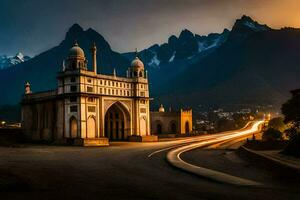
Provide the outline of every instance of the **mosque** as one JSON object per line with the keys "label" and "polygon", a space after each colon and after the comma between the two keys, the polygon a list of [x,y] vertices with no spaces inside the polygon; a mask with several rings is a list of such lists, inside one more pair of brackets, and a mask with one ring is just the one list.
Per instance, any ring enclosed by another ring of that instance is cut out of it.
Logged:
{"label": "mosque", "polygon": [[84,51],[75,43],[64,62],[62,69],[57,75],[58,84],[55,90],[33,93],[30,88],[30,84],[26,82],[25,89],[25,93],[21,101],[22,109],[22,129],[26,136],[32,140],[39,141],[53,141],[59,143],[87,146],[104,146],[109,144],[109,141],[116,140],[143,141],[157,141],[157,136],[151,135],[150,127],[149,94],[149,88],[147,75],[147,71],[145,71],[143,62],[137,57],[132,61],[125,77],[116,76],[115,72],[111,75],[98,74],[96,55],[97,49],[95,44],[91,47],[92,61],[92,70],[87,70],[87,61]]}

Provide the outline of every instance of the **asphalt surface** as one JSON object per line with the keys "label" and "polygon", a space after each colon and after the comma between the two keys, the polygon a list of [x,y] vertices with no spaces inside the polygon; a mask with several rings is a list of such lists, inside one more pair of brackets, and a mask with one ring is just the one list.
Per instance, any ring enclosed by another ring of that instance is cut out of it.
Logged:
{"label": "asphalt surface", "polygon": [[[174,168],[169,165],[165,158],[169,148],[186,140],[179,140],[174,142],[142,143],[130,143],[126,142],[114,143],[109,147],[95,148],[51,146],[27,146],[20,148],[14,148],[0,147],[0,199],[116,199],[231,199],[299,199],[299,191],[287,187],[269,185],[265,187],[239,187],[215,182],[201,178]],[[184,158],[196,164],[202,165],[204,160],[209,161],[205,166],[220,170],[221,169],[228,172],[232,170],[243,170],[247,177],[261,176],[263,180],[269,181],[269,174],[264,174],[267,170],[258,168],[254,170],[246,167],[248,161],[234,162],[230,159],[224,162],[219,160],[220,156],[224,160],[222,152],[206,153],[210,150],[196,150],[184,154]]]}

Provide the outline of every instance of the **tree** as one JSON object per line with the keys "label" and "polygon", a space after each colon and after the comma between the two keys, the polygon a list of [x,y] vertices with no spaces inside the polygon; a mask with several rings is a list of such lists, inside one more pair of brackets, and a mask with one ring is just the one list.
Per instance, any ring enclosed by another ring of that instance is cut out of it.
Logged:
{"label": "tree", "polygon": [[281,117],[276,117],[278,118],[274,118],[270,120],[268,124],[268,128],[272,128],[281,131],[279,132],[284,132],[286,130],[286,126],[284,122],[284,119]]}
{"label": "tree", "polygon": [[271,141],[282,140],[282,132],[280,132],[280,131],[273,128],[271,128],[267,129],[267,130],[263,132],[262,139],[265,141]]}
{"label": "tree", "polygon": [[300,89],[295,90],[291,91],[292,95],[292,98],[287,101],[287,102],[283,104],[281,110],[283,115],[285,116],[284,121],[286,123],[292,123],[294,127],[300,128]]}
{"label": "tree", "polygon": [[292,95],[292,98],[287,101],[287,102],[283,104],[281,110],[285,117],[284,120],[285,123],[291,123],[292,126],[287,130],[286,131],[287,134],[289,138],[289,143],[283,152],[290,155],[300,156],[300,105],[300,89],[295,90],[291,91]]}
{"label": "tree", "polygon": [[284,149],[283,153],[287,153],[286,154],[295,156],[300,157],[300,133],[298,129],[294,127],[292,127],[288,129],[287,128],[286,132],[289,138],[289,143],[285,149]]}

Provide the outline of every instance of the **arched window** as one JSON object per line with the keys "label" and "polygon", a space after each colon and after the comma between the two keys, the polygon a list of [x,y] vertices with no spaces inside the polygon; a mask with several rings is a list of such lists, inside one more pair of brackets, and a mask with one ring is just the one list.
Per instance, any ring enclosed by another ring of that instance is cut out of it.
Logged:
{"label": "arched window", "polygon": [[76,61],[73,61],[72,64],[72,69],[76,69]]}
{"label": "arched window", "polygon": [[139,77],[143,77],[143,72],[141,70],[139,73]]}

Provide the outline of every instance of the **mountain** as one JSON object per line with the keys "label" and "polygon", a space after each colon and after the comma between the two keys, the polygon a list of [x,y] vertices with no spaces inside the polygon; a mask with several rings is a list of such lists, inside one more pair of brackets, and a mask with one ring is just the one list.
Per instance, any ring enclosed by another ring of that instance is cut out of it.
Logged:
{"label": "mountain", "polygon": [[[148,48],[138,52],[139,57],[143,60],[146,67],[148,71],[150,83],[151,83],[150,88],[153,92],[154,95],[156,95],[157,88],[160,88],[160,86],[168,82],[173,78],[179,75],[185,71],[191,65],[199,61],[216,50],[220,46],[226,41],[229,35],[230,31],[226,29],[221,33],[212,33],[206,36],[202,36],[195,34],[188,30],[184,29],[177,38],[174,34],[168,38],[168,42],[160,45],[156,44]],[[122,55],[128,59],[128,60],[132,60],[135,56],[135,52],[129,52]]]}
{"label": "mountain", "polygon": [[[193,33],[185,28],[180,34],[178,38],[174,35],[169,37],[168,42],[160,45],[156,44],[140,52],[138,52],[140,57],[143,58],[148,66],[156,68],[161,68],[160,66],[165,64],[187,59],[192,59],[196,57],[200,54],[207,51],[214,49],[220,46],[227,38],[229,34],[229,30],[225,29],[221,34],[215,33],[210,34],[207,36],[201,36]],[[122,54],[127,58],[130,59],[134,58],[135,53],[131,52],[130,53],[126,53]]]}
{"label": "mountain", "polygon": [[300,73],[300,29],[286,28],[275,30],[252,20],[251,18],[244,16],[241,19],[237,20],[226,41],[218,48],[213,52],[204,58],[189,66],[184,72],[177,76],[172,78],[169,82],[162,86],[157,90],[158,101],[168,104],[185,105],[196,107],[201,104],[227,106],[238,105],[248,106],[251,105],[272,105],[278,108],[289,96],[289,91],[300,86],[300,81],[298,77]]}
{"label": "mountain", "polygon": [[[289,91],[300,86],[300,81],[298,77],[300,73],[300,29],[288,28],[276,30],[253,20],[246,15],[237,20],[230,31],[226,29],[221,33],[213,33],[206,36],[200,36],[185,29],[177,36],[171,35],[165,44],[155,44],[137,53],[144,63],[149,75],[151,95],[154,99],[151,104],[154,108],[161,103],[174,107],[190,107],[197,108],[201,105],[217,105],[222,107],[231,106],[269,105],[280,106],[289,96]],[[58,46],[54,47],[27,61],[0,71],[0,88],[3,95],[0,101],[0,105],[18,103],[23,92],[25,81],[30,81],[33,91],[49,90],[56,87],[56,74],[62,67],[62,63],[74,41],[77,40],[80,46],[84,49],[88,60],[92,60],[89,51],[91,44],[95,41],[98,48],[98,72],[111,74],[115,67],[118,74],[125,75],[125,71],[136,54],[131,52],[121,54],[112,50],[107,41],[98,33],[92,29],[83,30],[78,24],[74,24],[68,31],[65,38]]]}
{"label": "mountain", "polygon": [[30,59],[30,57],[29,56],[25,56],[20,52],[18,53],[14,56],[1,55],[0,58],[0,70],[3,69],[22,63]]}
{"label": "mountain", "polygon": [[107,41],[98,33],[92,29],[83,30],[78,24],[74,24],[67,32],[64,40],[59,45],[48,50],[23,63],[18,64],[13,67],[7,68],[0,71],[0,88],[2,96],[0,100],[0,105],[7,104],[18,104],[20,100],[21,96],[24,92],[24,85],[26,81],[30,81],[33,92],[42,91],[56,88],[56,76],[58,71],[62,70],[63,61],[66,57],[75,40],[77,40],[81,48],[83,49],[88,60],[92,60],[89,50],[94,41],[98,47],[97,56],[97,62],[100,67],[97,71],[106,74],[112,74],[114,68],[116,68],[117,74],[121,73],[125,74],[126,68],[130,65],[129,61],[120,54],[112,50]]}

